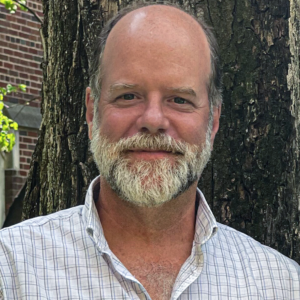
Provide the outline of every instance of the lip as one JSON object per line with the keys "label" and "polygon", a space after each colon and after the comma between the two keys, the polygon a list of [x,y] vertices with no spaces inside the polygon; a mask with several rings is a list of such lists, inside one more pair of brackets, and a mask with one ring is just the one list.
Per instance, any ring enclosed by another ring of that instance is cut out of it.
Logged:
{"label": "lip", "polygon": [[129,154],[134,157],[144,159],[157,159],[166,158],[174,155],[176,153],[172,153],[171,151],[158,150],[146,149],[133,149],[128,151]]}
{"label": "lip", "polygon": [[172,151],[161,150],[149,149],[130,149],[129,152],[159,152],[172,153]]}

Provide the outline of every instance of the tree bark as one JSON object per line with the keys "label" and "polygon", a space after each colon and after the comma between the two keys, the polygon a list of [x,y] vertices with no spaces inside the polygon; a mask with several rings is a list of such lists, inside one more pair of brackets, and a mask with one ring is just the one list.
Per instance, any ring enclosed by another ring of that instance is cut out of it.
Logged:
{"label": "tree bark", "polygon": [[[284,254],[300,262],[300,194],[299,181],[300,111],[299,64],[300,0],[259,0],[217,0],[195,1],[195,0],[177,2],[183,7],[199,17],[203,16],[214,28],[219,43],[224,77],[224,102],[220,130],[216,139],[212,158],[199,183],[218,221],[233,227],[278,250]],[[86,189],[91,180],[98,174],[88,148],[88,141],[84,102],[85,88],[88,84],[88,63],[92,44],[105,22],[121,8],[129,4],[118,1],[76,0],[44,1],[44,22],[42,30],[44,38],[43,89],[41,132],[31,165],[22,219],[43,215],[83,203]]]}
{"label": "tree bark", "polygon": [[238,1],[208,1],[202,7],[206,16],[214,27],[220,46],[224,77],[224,104],[220,130],[216,142],[212,160],[200,184],[218,220],[247,234],[259,241],[278,250],[284,254],[300,262],[299,209],[300,198],[299,189],[299,50],[299,1],[278,0],[274,1]]}

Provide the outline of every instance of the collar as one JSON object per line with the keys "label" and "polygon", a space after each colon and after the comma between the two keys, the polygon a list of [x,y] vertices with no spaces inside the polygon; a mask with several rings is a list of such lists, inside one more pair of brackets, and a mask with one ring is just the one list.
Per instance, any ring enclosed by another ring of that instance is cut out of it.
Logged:
{"label": "collar", "polygon": [[[85,200],[85,204],[82,211],[83,219],[85,227],[87,233],[92,239],[98,248],[101,253],[111,253],[106,240],[104,234],[100,219],[96,208],[95,201],[97,201],[100,189],[100,176],[97,176],[91,183],[88,189]],[[218,228],[216,220],[211,210],[208,205],[202,192],[197,188],[197,200],[198,206],[196,220],[195,225],[195,229],[194,244],[202,245],[205,243],[216,234]]]}
{"label": "collar", "polygon": [[203,245],[205,243],[214,236],[217,232],[218,228],[216,220],[203,194],[200,190],[198,187],[196,196],[198,200],[198,204],[196,220],[195,225],[195,233],[194,240],[195,244]]}
{"label": "collar", "polygon": [[83,217],[83,221],[85,226],[85,229],[87,233],[96,245],[101,254],[104,252],[110,252],[107,241],[106,241],[101,223],[98,213],[96,208],[95,201],[97,201],[100,190],[100,176],[97,176],[91,183],[86,193],[85,202],[82,213]]}

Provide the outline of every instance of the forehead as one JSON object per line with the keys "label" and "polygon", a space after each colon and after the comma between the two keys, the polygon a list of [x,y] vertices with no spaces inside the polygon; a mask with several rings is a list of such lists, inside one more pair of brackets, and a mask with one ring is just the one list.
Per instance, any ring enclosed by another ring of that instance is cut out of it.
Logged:
{"label": "forehead", "polygon": [[171,65],[178,65],[179,69],[183,67],[196,68],[209,77],[210,71],[210,54],[209,45],[204,32],[200,25],[192,17],[176,8],[163,5],[155,5],[144,7],[131,12],[122,18],[114,27],[108,36],[102,59],[102,64],[103,70],[111,70],[113,66],[120,67],[120,64],[131,64],[140,61],[145,67],[148,63],[150,67],[156,65],[156,67]]}

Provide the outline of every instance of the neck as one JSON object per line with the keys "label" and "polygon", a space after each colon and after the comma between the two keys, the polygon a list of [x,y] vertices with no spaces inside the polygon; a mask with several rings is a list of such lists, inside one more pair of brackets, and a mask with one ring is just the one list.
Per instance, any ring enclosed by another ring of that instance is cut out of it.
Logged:
{"label": "neck", "polygon": [[158,207],[149,208],[136,206],[119,198],[115,192],[110,187],[104,178],[101,177],[99,198],[96,205],[99,216],[101,221],[105,236],[110,247],[115,244],[133,244],[148,247],[168,247],[168,245],[173,247],[177,244],[183,245],[185,244],[191,246],[194,237],[195,219],[196,208],[195,205],[197,181],[185,192],[178,197]]}

